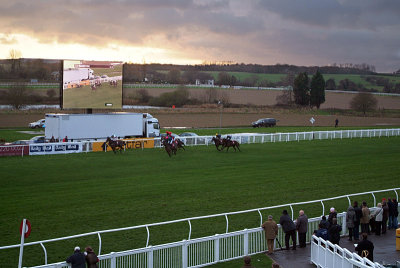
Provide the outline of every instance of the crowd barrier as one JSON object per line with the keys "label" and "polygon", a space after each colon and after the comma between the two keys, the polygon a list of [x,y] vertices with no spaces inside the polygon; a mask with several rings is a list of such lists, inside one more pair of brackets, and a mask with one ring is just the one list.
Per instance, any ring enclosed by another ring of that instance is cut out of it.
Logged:
{"label": "crowd barrier", "polygon": [[[232,260],[248,255],[261,253],[266,251],[266,247],[265,236],[262,227],[251,228],[233,232],[229,232],[229,216],[254,212],[258,212],[260,219],[260,227],[264,221],[262,213],[273,209],[290,207],[292,220],[294,217],[293,207],[314,203],[321,204],[321,215],[325,215],[325,207],[324,202],[336,200],[347,199],[349,206],[352,198],[370,195],[373,199],[373,205],[370,210],[374,210],[376,206],[376,193],[385,193],[391,196],[395,195],[398,201],[398,192],[400,188],[390,189],[352,194],[317,200],[279,205],[242,211],[232,212],[188,218],[177,220],[143,225],[85,233],[71,236],[40,241],[25,243],[23,247],[36,245],[40,244],[44,252],[45,265],[35,266],[33,267],[69,267],[65,262],[47,264],[47,252],[45,244],[95,235],[99,238],[98,252],[100,263],[99,267],[108,267],[112,268],[121,267],[136,267],[140,268],[167,267],[202,267],[219,262]],[[101,255],[102,241],[102,234],[114,232],[118,232],[131,230],[141,228],[147,230],[147,238],[146,247],[139,249],[134,249],[115,253],[105,254]],[[189,232],[186,240],[177,242],[154,246],[149,245],[150,235],[150,231],[149,227],[182,222],[187,222],[189,227]],[[192,226],[193,221],[202,219],[224,217],[226,220],[226,228],[225,233],[201,238],[191,238]],[[317,230],[320,219],[320,216],[310,218],[308,224],[307,243],[313,242],[313,230]],[[342,230],[341,235],[347,235],[346,220],[346,212],[342,212],[337,214],[338,224],[342,225]],[[282,246],[285,247],[284,234],[280,226],[277,238]],[[0,247],[0,249],[20,248],[20,244]],[[309,260],[312,261],[314,257]]]}

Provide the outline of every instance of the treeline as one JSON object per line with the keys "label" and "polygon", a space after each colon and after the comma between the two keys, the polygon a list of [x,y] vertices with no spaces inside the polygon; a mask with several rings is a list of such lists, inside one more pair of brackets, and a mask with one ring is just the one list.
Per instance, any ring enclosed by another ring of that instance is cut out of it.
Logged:
{"label": "treeline", "polygon": [[9,82],[17,81],[20,82],[29,82],[33,79],[39,82],[60,82],[60,74],[62,71],[62,60],[31,59],[25,59],[14,59],[0,60],[0,81]]}
{"label": "treeline", "polygon": [[125,64],[124,68],[145,68],[149,70],[154,70],[167,72],[174,69],[177,69],[184,72],[189,71],[228,72],[241,72],[258,73],[281,74],[296,74],[304,72],[311,73],[321,72],[323,74],[375,74],[375,67],[364,63],[362,64],[337,64],[335,63],[331,66],[300,66],[285,64],[266,65],[237,63],[235,64],[212,64],[190,65],[157,64],[148,64],[144,65],[140,64]]}

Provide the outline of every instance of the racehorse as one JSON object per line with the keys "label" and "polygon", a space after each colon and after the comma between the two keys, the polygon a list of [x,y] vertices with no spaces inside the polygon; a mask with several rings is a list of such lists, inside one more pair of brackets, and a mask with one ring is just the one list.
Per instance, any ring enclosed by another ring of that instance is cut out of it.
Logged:
{"label": "racehorse", "polygon": [[223,144],[222,147],[221,151],[222,150],[225,148],[227,148],[227,153],[229,149],[232,146],[236,153],[236,147],[240,152],[240,146],[239,142],[235,141],[236,140],[226,139],[225,138],[222,141]]}
{"label": "racehorse", "polygon": [[172,154],[176,155],[176,153],[178,146],[172,143],[172,144],[169,143],[167,139],[162,139],[162,144],[164,147],[170,158],[172,155]]}
{"label": "racehorse", "polygon": [[[124,141],[120,140],[113,140],[109,137],[107,137],[106,142],[102,145],[108,144],[112,149],[115,155],[117,148],[122,154],[122,150],[125,148],[126,144]],[[106,146],[102,147],[105,148],[105,147]]]}
{"label": "racehorse", "polygon": [[[219,138],[215,137],[212,138],[212,143],[213,141],[215,145],[217,150],[220,151],[222,150],[224,146],[223,145],[223,140]],[[218,147],[222,146],[222,148],[221,149]]]}

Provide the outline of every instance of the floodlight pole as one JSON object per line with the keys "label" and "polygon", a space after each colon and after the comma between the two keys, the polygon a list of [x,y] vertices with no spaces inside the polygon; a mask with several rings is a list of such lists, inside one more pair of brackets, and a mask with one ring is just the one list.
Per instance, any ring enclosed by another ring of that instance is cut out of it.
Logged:
{"label": "floodlight pole", "polygon": [[222,117],[223,103],[220,101],[218,101],[218,104],[222,105],[220,107],[220,121],[219,134],[221,134],[222,122]]}

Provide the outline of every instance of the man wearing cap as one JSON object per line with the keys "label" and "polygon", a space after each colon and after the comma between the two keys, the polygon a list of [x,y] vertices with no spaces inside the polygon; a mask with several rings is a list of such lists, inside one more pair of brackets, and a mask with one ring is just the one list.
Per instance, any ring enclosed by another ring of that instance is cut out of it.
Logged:
{"label": "man wearing cap", "polygon": [[77,245],[74,249],[74,254],[67,258],[66,261],[67,263],[71,264],[71,268],[86,268],[86,264],[85,255],[80,251],[80,247],[78,246]]}
{"label": "man wearing cap", "polygon": [[264,229],[265,233],[265,237],[267,241],[268,253],[271,254],[273,253],[274,245],[274,241],[278,233],[278,226],[274,220],[273,219],[272,215],[269,215],[268,217],[268,221],[267,221],[262,224],[262,228]]}

